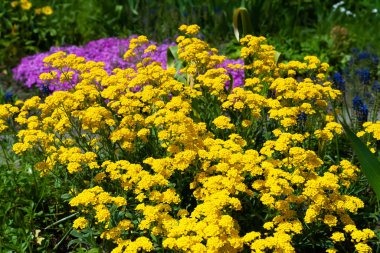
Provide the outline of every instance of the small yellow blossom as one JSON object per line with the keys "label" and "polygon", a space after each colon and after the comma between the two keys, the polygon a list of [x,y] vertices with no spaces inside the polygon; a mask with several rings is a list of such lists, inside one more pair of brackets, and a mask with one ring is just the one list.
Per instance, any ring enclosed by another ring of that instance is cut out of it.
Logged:
{"label": "small yellow blossom", "polygon": [[234,126],[231,122],[230,124],[231,119],[225,116],[220,116],[218,117],[217,118],[213,120],[213,123],[217,128],[222,129],[230,129],[234,128]]}
{"label": "small yellow blossom", "polygon": [[88,225],[88,221],[87,219],[83,217],[78,217],[80,218],[75,219],[73,223],[73,228],[78,229],[83,229],[87,227]]}
{"label": "small yellow blossom", "polygon": [[51,6],[44,6],[46,7],[42,7],[41,11],[43,14],[49,16],[47,15],[51,15],[53,14],[53,10]]}

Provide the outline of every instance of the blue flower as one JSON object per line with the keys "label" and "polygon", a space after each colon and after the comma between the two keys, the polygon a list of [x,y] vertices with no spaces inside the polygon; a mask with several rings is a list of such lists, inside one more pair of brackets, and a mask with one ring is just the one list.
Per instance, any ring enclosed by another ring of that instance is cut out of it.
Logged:
{"label": "blue flower", "polygon": [[379,80],[375,80],[371,88],[373,92],[380,92],[380,85],[378,81]]}
{"label": "blue flower", "polygon": [[355,96],[353,100],[352,99],[353,104],[353,108],[356,112],[357,111],[363,106],[364,106],[362,99],[358,96]]}
{"label": "blue flower", "polygon": [[13,93],[11,92],[6,92],[4,96],[4,99],[5,103],[12,103],[14,99],[13,98]]}
{"label": "blue flower", "polygon": [[365,92],[364,95],[365,99],[368,103],[368,104],[372,106],[374,104],[375,100],[375,98],[372,92]]}
{"label": "blue flower", "polygon": [[374,55],[373,53],[372,58],[373,63],[376,67],[379,63],[379,57],[375,54]]}
{"label": "blue flower", "polygon": [[357,48],[352,48],[352,50],[351,50],[353,54],[357,54],[361,51]]}
{"label": "blue flower", "polygon": [[42,87],[42,91],[44,95],[50,95],[51,93],[51,91],[47,85],[43,85]]}
{"label": "blue flower", "polygon": [[364,123],[364,122],[368,121],[368,109],[366,105],[362,105],[362,107],[361,105],[358,111],[357,109],[357,116],[358,120],[360,123]]}
{"label": "blue flower", "polygon": [[367,69],[359,69],[355,72],[359,77],[359,79],[362,84],[369,84],[370,80],[370,71]]}
{"label": "blue flower", "polygon": [[372,56],[371,55],[369,52],[365,51],[361,52],[360,52],[358,56],[358,60],[360,60],[358,61],[368,59]]}
{"label": "blue flower", "polygon": [[214,9],[214,13],[217,14],[221,14],[222,12],[222,8],[218,7],[215,7]]}
{"label": "blue flower", "polygon": [[368,109],[367,105],[364,104],[362,100],[359,96],[355,96],[355,97],[353,100],[353,109],[355,110],[357,117],[358,121],[361,123],[367,121],[368,117]]}
{"label": "blue flower", "polygon": [[302,112],[298,115],[297,120],[300,124],[301,123],[305,122],[307,118],[307,114],[303,112]]}
{"label": "blue flower", "polygon": [[342,75],[338,72],[336,72],[333,77],[333,80],[336,85],[336,86],[339,90],[344,91],[345,89],[345,80],[344,80]]}

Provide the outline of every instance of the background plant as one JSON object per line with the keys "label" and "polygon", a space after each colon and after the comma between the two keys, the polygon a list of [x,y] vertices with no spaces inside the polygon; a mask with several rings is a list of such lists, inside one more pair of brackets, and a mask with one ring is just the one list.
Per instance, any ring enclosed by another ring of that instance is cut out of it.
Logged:
{"label": "background plant", "polygon": [[49,40],[51,40],[57,32],[50,26],[51,16],[55,12],[51,6],[52,2],[40,1],[30,1],[26,0],[18,1],[9,1],[7,0],[0,3],[0,15],[1,19],[0,24],[0,44],[2,49],[0,51],[0,64],[1,70],[8,69],[16,63],[18,59],[26,54],[34,53],[51,45]]}

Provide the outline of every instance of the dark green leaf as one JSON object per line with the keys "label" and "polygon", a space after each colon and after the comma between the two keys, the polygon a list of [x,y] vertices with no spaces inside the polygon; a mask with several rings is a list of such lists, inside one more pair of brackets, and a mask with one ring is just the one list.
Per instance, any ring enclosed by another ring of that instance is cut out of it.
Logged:
{"label": "dark green leaf", "polygon": [[168,48],[167,53],[167,68],[175,67],[175,61],[178,60],[178,56],[177,52],[178,48],[177,46],[172,46]]}
{"label": "dark green leaf", "polygon": [[88,249],[87,253],[99,253],[99,249],[97,248],[93,248],[89,250]]}
{"label": "dark green leaf", "polygon": [[376,194],[378,199],[380,199],[380,162],[377,158],[359,138],[354,134],[346,123],[342,123],[344,129],[353,149],[356,154],[360,164],[361,169],[367,178],[370,185]]}

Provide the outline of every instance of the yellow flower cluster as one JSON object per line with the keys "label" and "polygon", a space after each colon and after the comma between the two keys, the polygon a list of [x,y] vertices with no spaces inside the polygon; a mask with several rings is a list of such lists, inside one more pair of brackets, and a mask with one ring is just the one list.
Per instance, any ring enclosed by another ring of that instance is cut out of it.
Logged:
{"label": "yellow flower cluster", "polygon": [[[226,58],[223,56],[217,55],[218,51],[216,48],[212,48],[205,42],[195,37],[191,37],[179,36],[176,40],[178,44],[178,56],[186,63],[186,67],[182,68],[181,71],[182,73],[186,73],[192,76],[202,74],[208,70],[223,62]],[[194,35],[199,32],[199,27],[196,25],[181,25],[180,30],[185,32],[188,35]],[[217,71],[216,69],[211,71]]]}
{"label": "yellow flower cluster", "polygon": [[198,34],[198,33],[200,29],[200,27],[198,25],[195,24],[191,25],[181,25],[178,29],[186,34],[190,35],[194,35]]}
{"label": "yellow flower cluster", "polygon": [[367,147],[368,145],[372,153],[376,153],[377,151],[377,147],[376,142],[380,140],[380,121],[376,121],[378,122],[367,122],[363,123],[363,131],[359,131],[357,134],[358,137],[368,136],[371,139],[367,139]]}
{"label": "yellow flower cluster", "polygon": [[[247,71],[248,77],[245,81],[244,88],[235,88],[233,92],[228,96],[227,101],[223,104],[223,108],[232,108],[241,112],[246,111],[248,107],[253,117],[267,117],[267,115],[260,115],[265,107],[269,108],[268,112],[269,118],[280,122],[285,129],[295,128],[299,123],[300,114],[313,119],[317,122],[325,122],[324,118],[328,103],[329,98],[334,100],[341,94],[339,90],[332,89],[331,82],[326,81],[325,74],[329,66],[325,63],[321,63],[315,56],[306,56],[303,62],[295,61],[291,61],[277,64],[275,58],[276,53],[273,47],[267,44],[265,37],[256,37],[248,35],[240,41],[244,46],[241,54],[247,63],[244,67]],[[332,133],[326,128],[323,134],[330,138]],[[315,76],[318,78],[309,78]]]}
{"label": "yellow flower cluster", "polygon": [[19,1],[13,1],[11,2],[11,6],[14,8],[18,6],[19,4],[20,6],[23,10],[28,10],[32,7],[32,3],[30,1],[26,0],[21,0]]}
{"label": "yellow flower cluster", "polygon": [[334,136],[334,134],[341,134],[343,133],[343,129],[341,125],[338,123],[334,122],[330,122],[326,124],[326,126],[321,130],[316,130],[314,133],[316,137],[322,140],[332,140]]}
{"label": "yellow flower cluster", "polygon": [[[29,10],[31,9],[33,5],[31,1],[27,0],[20,0],[18,1],[12,1],[11,4],[12,7],[15,8],[18,6],[19,6],[24,10]],[[41,8],[35,8],[34,11],[36,15],[44,14],[44,15],[48,16],[53,14],[53,10],[51,6],[45,6]]]}
{"label": "yellow flower cluster", "polygon": [[13,106],[9,104],[3,104],[5,105],[0,105],[0,134],[9,128],[8,124],[9,118],[10,120],[13,116],[14,115],[19,112],[19,108],[15,106]]}
{"label": "yellow flower cluster", "polygon": [[217,128],[222,129],[231,129],[235,126],[231,123],[230,122],[230,118],[229,118],[225,116],[219,116],[219,117],[213,120],[213,122]]}
{"label": "yellow flower cluster", "polygon": [[36,8],[35,11],[36,14],[38,15],[42,13],[43,14],[48,16],[53,14],[53,10],[52,7],[48,6],[45,6],[41,8]]}
{"label": "yellow flower cluster", "polygon": [[[136,38],[131,39],[129,46],[129,48],[124,55],[124,59],[132,58],[137,56],[137,52],[140,47],[149,43],[147,37],[142,35]],[[152,46],[147,48],[146,51],[146,52],[155,50],[155,46],[154,45]]]}
{"label": "yellow flower cluster", "polygon": [[267,38],[261,37],[256,37],[251,35],[247,35],[247,36],[241,39],[240,42],[244,47],[241,50],[241,56],[242,58],[251,62],[250,64],[244,66],[245,69],[251,70],[257,76],[264,74],[269,74],[276,68],[275,55],[275,51],[273,46],[265,44]]}
{"label": "yellow flower cluster", "polygon": [[364,131],[359,132],[358,131],[357,136],[360,137],[367,133],[372,135],[374,139],[379,140],[380,140],[380,121],[378,121],[374,123],[372,122],[367,122],[363,123],[363,125]]}
{"label": "yellow flower cluster", "polygon": [[[367,242],[375,236],[370,229],[357,230],[351,216],[365,205],[358,196],[348,194],[350,187],[358,177],[359,169],[347,160],[326,163],[319,155],[319,142],[328,143],[334,136],[342,133],[342,127],[331,119],[327,110],[328,99],[335,99],[341,94],[323,79],[328,66],[314,57],[305,57],[304,62],[275,63],[273,46],[265,45],[265,38],[249,36],[242,39],[242,56],[249,63],[245,66],[248,76],[244,86],[228,91],[224,88],[228,79],[225,69],[213,69],[224,58],[201,39],[190,37],[200,29],[196,26],[180,26],[188,37],[180,36],[177,40],[179,57],[188,65],[181,71],[193,79],[187,83],[177,81],[175,69],[163,69],[159,63],[143,60],[133,69],[115,69],[112,74],[107,74],[102,63],[86,62],[83,58],[58,52],[45,59],[46,64],[78,74],[78,78],[70,90],[55,92],[44,100],[34,97],[26,101],[20,109],[7,105],[0,107],[0,121],[14,116],[20,127],[17,143],[12,147],[16,153],[37,152],[42,159],[34,165],[41,173],[69,171],[67,176],[76,181],[70,205],[81,213],[72,226],[77,229],[92,228],[101,232],[101,238],[113,241],[116,246],[112,252],[129,252],[171,250],[178,252],[240,252],[249,248],[253,252],[296,252],[296,241],[300,236],[311,237],[316,227],[329,231],[322,240],[328,242],[327,252],[334,252],[330,245],[343,243],[350,235],[358,252],[366,252]],[[126,57],[132,56],[135,49],[148,42],[146,37],[138,37],[131,45]],[[67,81],[48,74],[42,74],[41,78],[63,83]]]}
{"label": "yellow flower cluster", "polygon": [[372,230],[368,229],[359,230],[355,225],[349,224],[351,225],[347,225],[344,227],[344,231],[350,235],[351,239],[351,241],[356,243],[355,246],[356,251],[362,253],[367,253],[372,252],[371,248],[367,243],[369,239],[376,237],[375,233]]}

